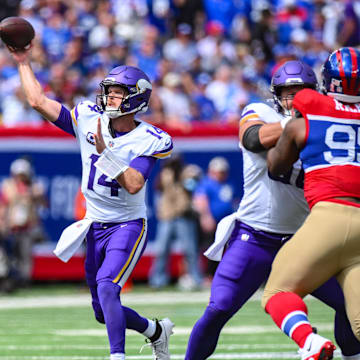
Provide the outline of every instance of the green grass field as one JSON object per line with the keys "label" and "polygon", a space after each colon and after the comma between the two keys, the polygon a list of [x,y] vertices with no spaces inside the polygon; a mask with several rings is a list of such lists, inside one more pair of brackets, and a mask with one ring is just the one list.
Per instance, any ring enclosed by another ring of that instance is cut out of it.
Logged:
{"label": "green grass field", "polygon": [[[18,292],[10,296],[0,296],[0,360],[108,360],[108,345],[105,328],[94,320],[87,289],[79,284],[70,286],[38,286]],[[258,295],[249,301],[246,305],[224,328],[215,353],[210,359],[224,360],[229,359],[299,359],[296,345],[278,330],[269,317],[262,310]],[[135,285],[132,291],[123,295],[122,303],[133,308],[143,315],[152,318],[170,317],[176,324],[170,345],[172,359],[184,359],[185,349],[192,326],[201,315],[208,300],[208,292],[180,292],[173,287],[161,292],[154,292],[143,286]],[[332,329],[333,311],[312,298],[306,298],[310,313],[310,319],[318,328],[320,334],[333,340]],[[126,344],[127,359],[152,359],[151,350],[148,346],[139,354],[139,350],[144,343],[144,337],[134,332],[128,330]],[[341,359],[337,350],[335,359]]]}

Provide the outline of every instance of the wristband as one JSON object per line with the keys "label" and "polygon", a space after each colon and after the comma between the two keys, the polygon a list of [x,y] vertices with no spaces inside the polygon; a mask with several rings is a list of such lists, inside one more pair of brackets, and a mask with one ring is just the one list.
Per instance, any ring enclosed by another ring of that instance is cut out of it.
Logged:
{"label": "wristband", "polygon": [[94,164],[96,168],[97,168],[103,173],[113,179],[114,179],[126,171],[129,167],[126,163],[119,159],[110,149],[106,148],[98,159]]}
{"label": "wristband", "polygon": [[282,128],[283,129],[284,129],[286,125],[292,118],[291,116],[288,116],[284,118],[280,121],[280,124]]}

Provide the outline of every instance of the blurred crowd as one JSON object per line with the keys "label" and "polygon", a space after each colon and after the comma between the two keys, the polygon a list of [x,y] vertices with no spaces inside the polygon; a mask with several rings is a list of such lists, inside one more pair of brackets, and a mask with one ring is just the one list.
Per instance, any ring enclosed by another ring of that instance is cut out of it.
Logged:
{"label": "blurred crowd", "polygon": [[183,290],[192,290],[201,288],[209,285],[217,267],[217,263],[209,260],[201,255],[209,246],[213,242],[217,223],[224,217],[234,212],[239,202],[239,191],[229,177],[230,165],[226,158],[221,156],[216,156],[209,161],[206,172],[202,170],[198,165],[184,162],[180,154],[176,154],[169,159],[165,160],[155,182],[157,227],[154,245],[155,249],[155,256],[149,276],[149,286],[157,290],[171,283],[170,256],[176,242],[180,246],[185,259],[185,263],[178,280],[178,287]]}
{"label": "blurred crowd", "polygon": [[[139,66],[151,78],[154,88],[149,112],[143,118],[160,126],[186,128],[193,122],[206,122],[237,123],[242,109],[248,102],[263,101],[270,97],[268,90],[271,76],[280,63],[294,58],[306,61],[318,74],[321,65],[331,50],[341,46],[356,46],[360,44],[360,1],[354,0],[98,0],[3,0],[0,15],[1,19],[14,15],[26,18],[33,26],[36,32],[32,56],[33,68],[49,95],[64,103],[70,108],[84,98],[95,100],[100,82],[112,67],[122,64]],[[43,119],[26,105],[15,66],[3,45],[0,49],[0,111],[2,125],[11,126],[19,123],[33,125],[43,124]]]}
{"label": "blurred crowd", "polygon": [[47,237],[40,218],[41,209],[47,207],[47,199],[43,185],[37,179],[32,165],[30,160],[26,158],[19,158],[10,163],[10,173],[8,177],[4,178],[0,184],[0,292],[10,292],[19,287],[23,287],[29,285],[31,280],[33,263],[32,249],[35,243],[44,241]]}

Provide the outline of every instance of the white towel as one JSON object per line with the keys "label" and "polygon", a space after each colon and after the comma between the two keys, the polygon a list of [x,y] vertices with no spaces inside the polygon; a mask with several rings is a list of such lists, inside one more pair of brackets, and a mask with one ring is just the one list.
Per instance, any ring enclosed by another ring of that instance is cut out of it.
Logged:
{"label": "white towel", "polygon": [[93,221],[89,219],[85,218],[72,224],[65,228],[62,233],[54,251],[53,251],[56,256],[60,258],[63,262],[67,262],[71,258],[81,245],[84,240],[89,229]]}
{"label": "white towel", "polygon": [[214,261],[220,261],[222,257],[224,248],[232,233],[235,227],[236,213],[231,214],[225,217],[218,223],[215,234],[215,238],[214,242],[204,253],[205,256]]}

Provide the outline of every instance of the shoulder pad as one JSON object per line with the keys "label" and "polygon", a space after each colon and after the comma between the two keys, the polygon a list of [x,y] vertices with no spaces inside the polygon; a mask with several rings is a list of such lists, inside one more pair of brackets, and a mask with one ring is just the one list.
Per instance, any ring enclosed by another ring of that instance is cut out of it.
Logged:
{"label": "shoulder pad", "polygon": [[157,158],[165,158],[170,156],[172,152],[173,148],[173,142],[171,136],[166,132],[154,126],[150,125],[148,125],[146,129],[146,132],[153,137],[152,146],[151,145],[152,151],[151,157],[152,156],[153,156]]}
{"label": "shoulder pad", "polygon": [[275,110],[275,109],[264,103],[254,103],[247,105],[244,109],[242,113],[240,121],[240,126],[244,123],[249,120],[256,120],[261,121],[266,123],[270,123],[277,122],[281,120],[281,116]]}
{"label": "shoulder pad", "polygon": [[98,106],[94,103],[90,101],[86,100],[85,100],[76,105],[71,111],[71,114],[74,121],[76,125],[77,125],[80,116],[90,116],[96,114],[102,114],[102,112]]}

